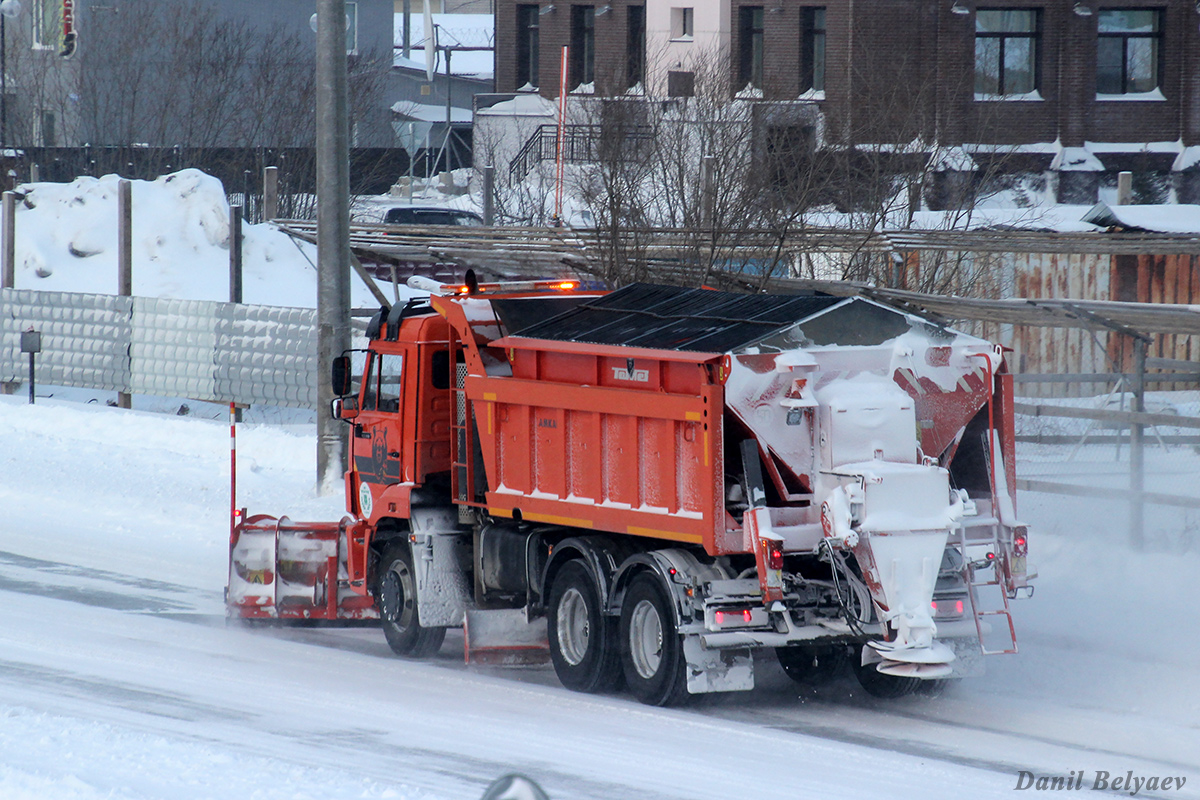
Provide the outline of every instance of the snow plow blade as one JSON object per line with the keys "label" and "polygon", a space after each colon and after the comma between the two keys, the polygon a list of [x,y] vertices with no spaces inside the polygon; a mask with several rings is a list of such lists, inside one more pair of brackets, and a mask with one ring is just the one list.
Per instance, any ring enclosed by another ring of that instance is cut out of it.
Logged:
{"label": "snow plow blade", "polygon": [[352,591],[345,579],[345,540],[354,523],[348,516],[339,522],[294,522],[285,516],[278,518],[257,514],[234,528],[230,545],[230,565],[226,595],[227,615],[232,618],[253,619],[352,621],[379,618],[371,596]]}
{"label": "snow plow blade", "polygon": [[545,617],[529,622],[524,609],[504,609],[500,610],[466,610],[464,622],[464,660],[466,664],[517,666],[546,664],[550,661],[546,621]]}

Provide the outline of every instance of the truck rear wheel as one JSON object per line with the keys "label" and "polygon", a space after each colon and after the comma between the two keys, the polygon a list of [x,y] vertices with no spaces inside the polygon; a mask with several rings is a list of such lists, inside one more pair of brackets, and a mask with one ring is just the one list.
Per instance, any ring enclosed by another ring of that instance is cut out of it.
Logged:
{"label": "truck rear wheel", "polygon": [[621,656],[624,675],[631,692],[644,704],[661,706],[678,705],[688,698],[682,638],[677,632],[671,607],[659,580],[648,571],[634,578],[624,598],[620,624]]}
{"label": "truck rear wheel", "polygon": [[619,687],[620,669],[615,642],[615,624],[602,614],[599,591],[589,570],[579,561],[571,561],[563,566],[554,578],[548,604],[547,622],[551,659],[560,682],[570,690],[593,693],[611,691]]}
{"label": "truck rear wheel", "polygon": [[896,699],[913,693],[922,681],[918,678],[889,675],[878,671],[875,663],[866,664],[856,663],[855,668],[855,673],[859,683],[872,696],[882,699]]}
{"label": "truck rear wheel", "polygon": [[419,625],[416,589],[416,580],[413,568],[411,550],[405,544],[388,549],[384,554],[377,598],[380,609],[381,622],[388,644],[397,655],[418,658],[426,657],[438,651],[445,637],[445,628],[426,628]]}

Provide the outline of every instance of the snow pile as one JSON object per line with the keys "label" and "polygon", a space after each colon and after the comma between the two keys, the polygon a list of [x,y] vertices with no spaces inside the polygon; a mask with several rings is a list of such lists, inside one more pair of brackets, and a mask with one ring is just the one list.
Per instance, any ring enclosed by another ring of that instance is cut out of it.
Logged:
{"label": "snow pile", "polygon": [[[220,180],[190,168],[149,181],[131,180],[132,234],[132,293],[136,296],[223,301],[229,299],[229,206]],[[82,177],[65,184],[43,182],[19,186],[15,241],[16,287],[21,289],[111,294],[118,292],[118,175],[107,175],[100,178]],[[316,247],[292,239],[270,224],[243,224],[243,299],[246,303],[306,307],[316,307]],[[375,305],[367,289],[356,277],[351,285],[354,305]]]}

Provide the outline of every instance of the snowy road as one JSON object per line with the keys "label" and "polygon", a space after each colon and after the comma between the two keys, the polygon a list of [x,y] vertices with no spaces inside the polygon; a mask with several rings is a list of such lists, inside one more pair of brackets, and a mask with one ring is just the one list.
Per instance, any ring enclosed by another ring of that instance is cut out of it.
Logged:
{"label": "snowy road", "polygon": [[[1032,555],[1042,569],[1037,597],[1015,607],[1022,654],[990,659],[988,677],[956,686],[943,695],[884,702],[867,697],[850,678],[816,690],[800,690],[763,654],[756,691],[675,710],[648,709],[625,697],[590,697],[564,691],[548,668],[514,670],[463,668],[455,636],[430,663],[392,658],[379,631],[368,629],[250,629],[226,626],[223,616],[228,428],[221,423],[68,404],[22,405],[16,397],[0,401],[0,798],[29,798],[475,798],[493,778],[516,768],[540,780],[555,800],[574,798],[908,798],[1011,797],[1021,769],[1043,776],[1084,772],[1087,790],[1097,774],[1185,777],[1183,789],[1138,792],[1138,797],[1200,797],[1200,646],[1195,631],[1197,552],[1131,554],[1109,527],[1114,510],[1035,495],[1022,498],[1022,514],[1035,526]],[[340,498],[315,498],[310,490],[313,450],[309,430],[247,425],[240,440],[242,505],[304,518],[337,518]]]}

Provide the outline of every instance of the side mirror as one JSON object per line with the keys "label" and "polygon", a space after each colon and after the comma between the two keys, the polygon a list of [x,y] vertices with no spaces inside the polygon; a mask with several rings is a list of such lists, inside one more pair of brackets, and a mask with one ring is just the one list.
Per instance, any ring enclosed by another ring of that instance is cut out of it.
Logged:
{"label": "side mirror", "polygon": [[343,397],[351,393],[351,384],[350,361],[349,357],[344,355],[335,358],[332,363],[331,374],[332,393],[339,397]]}
{"label": "side mirror", "polygon": [[338,397],[331,401],[330,409],[331,417],[340,420],[351,419],[357,416],[358,408],[358,397]]}

